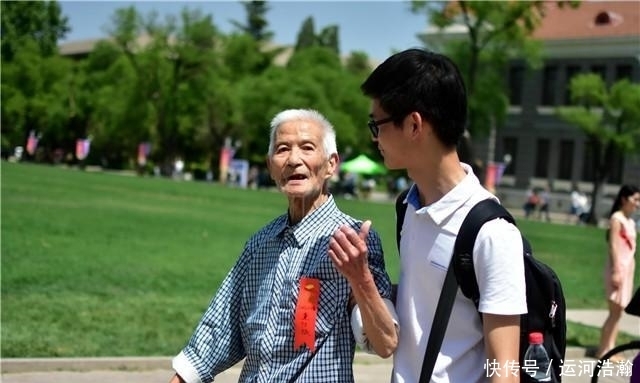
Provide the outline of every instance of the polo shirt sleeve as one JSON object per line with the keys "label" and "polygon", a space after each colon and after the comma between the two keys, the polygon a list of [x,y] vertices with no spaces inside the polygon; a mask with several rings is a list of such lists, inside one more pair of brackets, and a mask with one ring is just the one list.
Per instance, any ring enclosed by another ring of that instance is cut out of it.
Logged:
{"label": "polo shirt sleeve", "polygon": [[522,239],[519,230],[512,224],[503,219],[495,219],[484,224],[480,230],[474,246],[473,256],[476,276],[480,293],[480,298],[478,310],[483,313],[503,315],[519,315],[527,312],[526,297],[526,285],[525,280]]}

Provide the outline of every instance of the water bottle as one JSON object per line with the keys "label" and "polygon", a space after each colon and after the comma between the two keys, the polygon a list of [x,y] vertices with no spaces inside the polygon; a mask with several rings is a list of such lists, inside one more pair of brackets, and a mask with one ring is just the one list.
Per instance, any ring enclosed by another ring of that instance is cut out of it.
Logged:
{"label": "water bottle", "polygon": [[531,376],[534,381],[539,382],[547,382],[551,381],[550,359],[544,347],[543,342],[544,338],[542,332],[533,332],[528,335],[529,345],[524,355],[524,366],[522,366],[524,372]]}

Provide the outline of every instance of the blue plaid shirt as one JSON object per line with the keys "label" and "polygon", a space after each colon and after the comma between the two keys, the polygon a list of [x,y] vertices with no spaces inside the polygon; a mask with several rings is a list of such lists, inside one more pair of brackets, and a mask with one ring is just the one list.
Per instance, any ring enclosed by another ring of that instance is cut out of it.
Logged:
{"label": "blue plaid shirt", "polygon": [[[294,350],[294,316],[301,276],[320,279],[320,293],[315,331],[316,350],[321,342],[326,341],[298,378],[296,382],[354,382],[352,366],[355,348],[347,306],[350,293],[348,282],[334,267],[328,255],[329,240],[336,229],[345,224],[359,230],[360,222],[340,211],[331,196],[326,202],[294,226],[288,226],[288,214],[278,217],[250,238],[236,263],[224,280],[201,320],[188,344],[182,351],[204,382],[211,382],[216,375],[246,358],[239,381],[284,383],[291,379],[312,355],[306,346]],[[385,269],[382,248],[378,234],[372,230],[367,239],[369,265],[380,293],[385,298],[390,298],[391,284]]]}

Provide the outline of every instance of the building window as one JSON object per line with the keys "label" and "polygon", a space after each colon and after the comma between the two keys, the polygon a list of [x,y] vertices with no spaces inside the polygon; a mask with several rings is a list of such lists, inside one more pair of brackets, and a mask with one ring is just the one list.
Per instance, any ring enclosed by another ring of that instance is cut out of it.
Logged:
{"label": "building window", "polygon": [[515,65],[510,67],[509,72],[509,94],[510,104],[516,106],[521,105],[522,101],[522,92],[524,77],[524,66]]}
{"label": "building window", "polygon": [[[611,163],[606,164],[606,168],[610,170],[606,181],[609,183],[618,184],[622,182],[624,165],[624,157],[621,151],[614,149],[612,154]],[[595,146],[593,142],[587,142],[585,146],[583,168],[582,177],[582,181],[594,182],[595,178],[595,174],[593,169],[597,154],[595,150]]]}
{"label": "building window", "polygon": [[[611,163],[606,164],[606,168],[610,170],[606,181],[609,183],[618,184],[622,182],[624,165],[624,157],[621,151],[614,149],[612,154]],[[594,165],[597,153],[595,149],[597,146],[592,142],[585,143],[583,168],[582,177],[582,181],[592,182],[595,180]]]}
{"label": "building window", "polygon": [[617,65],[615,71],[615,81],[618,81],[623,79],[627,79],[631,81],[632,77],[632,66],[630,65]]}
{"label": "building window", "polygon": [[601,12],[596,15],[595,21],[595,25],[606,25],[611,23],[611,18],[609,13],[607,12]]}
{"label": "building window", "polygon": [[502,157],[509,155],[511,159],[509,163],[506,167],[504,171],[504,175],[514,175],[517,163],[518,143],[517,138],[513,137],[504,137],[503,142],[503,150]]}
{"label": "building window", "polygon": [[545,66],[543,73],[543,84],[542,97],[541,104],[547,106],[552,106],[557,104],[555,94],[557,85],[558,69],[556,66]]}
{"label": "building window", "polygon": [[558,179],[567,180],[572,180],[573,157],[574,155],[574,142],[570,140],[562,140],[560,143],[560,147],[558,169]]}
{"label": "building window", "polygon": [[609,167],[610,173],[608,178],[608,182],[614,184],[620,184],[622,183],[624,164],[624,157],[621,151],[615,151],[613,155],[612,162]]}
{"label": "building window", "polygon": [[566,74],[565,79],[566,77],[566,82],[564,98],[564,104],[566,105],[570,105],[571,103],[571,98],[570,87],[571,79],[580,73],[580,67],[576,65],[569,65],[571,66],[567,66],[565,72]]}
{"label": "building window", "polygon": [[619,14],[614,12],[604,11],[597,14],[594,20],[594,25],[598,27],[603,26],[613,25],[614,26],[619,24],[623,21],[623,17]]}
{"label": "building window", "polygon": [[538,139],[536,149],[536,159],[534,173],[534,177],[541,178],[548,178],[548,165],[550,153],[549,149],[550,147],[550,143],[549,139]]}
{"label": "building window", "polygon": [[[594,166],[596,158],[598,154],[595,150],[597,146],[592,142],[587,142],[585,145],[583,166],[582,177],[582,181],[594,182],[595,178]],[[611,159],[611,163],[607,164],[606,168],[609,169],[609,174],[606,181],[614,184],[622,182],[624,165],[624,159],[623,154],[619,151],[614,149],[613,155]]]}
{"label": "building window", "polygon": [[590,72],[599,75],[606,83],[606,67],[603,65],[595,65],[590,68]]}

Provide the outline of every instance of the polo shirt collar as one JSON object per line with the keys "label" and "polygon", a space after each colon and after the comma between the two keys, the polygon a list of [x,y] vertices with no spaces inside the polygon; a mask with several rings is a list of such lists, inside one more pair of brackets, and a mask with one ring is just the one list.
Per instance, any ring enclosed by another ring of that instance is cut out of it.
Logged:
{"label": "polo shirt collar", "polygon": [[419,215],[424,214],[429,216],[436,224],[440,226],[473,196],[469,191],[475,189],[479,184],[479,180],[474,174],[471,167],[465,163],[461,163],[466,175],[461,182],[445,195],[437,201],[427,206],[420,206],[417,184],[413,185],[407,195],[406,201],[411,204]]}

